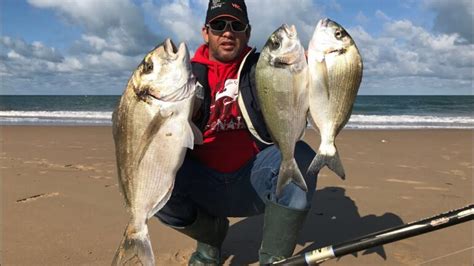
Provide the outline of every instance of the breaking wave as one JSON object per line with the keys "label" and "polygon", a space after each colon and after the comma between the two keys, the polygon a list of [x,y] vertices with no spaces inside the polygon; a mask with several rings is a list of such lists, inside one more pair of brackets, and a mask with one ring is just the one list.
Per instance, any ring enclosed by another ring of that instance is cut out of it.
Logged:
{"label": "breaking wave", "polygon": [[0,111],[0,125],[111,125],[112,112],[100,111]]}
{"label": "breaking wave", "polygon": [[[437,129],[474,129],[474,117],[470,116],[434,116],[412,115],[365,115],[353,114],[345,128],[350,129]],[[112,115],[112,111],[0,111],[0,125],[95,125],[106,126],[112,124],[111,119]]]}
{"label": "breaking wave", "polygon": [[474,117],[466,116],[441,116],[407,115],[352,115],[350,120],[346,126],[346,128],[359,129],[428,129],[432,128],[434,129],[438,128],[461,129],[474,129]]}

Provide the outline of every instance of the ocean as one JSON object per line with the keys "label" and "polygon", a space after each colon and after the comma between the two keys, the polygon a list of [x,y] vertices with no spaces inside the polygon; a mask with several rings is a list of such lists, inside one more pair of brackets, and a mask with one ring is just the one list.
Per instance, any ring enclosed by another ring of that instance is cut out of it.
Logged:
{"label": "ocean", "polygon": [[[428,129],[441,128],[450,129],[474,129],[474,96],[366,96],[362,95],[357,97],[351,118],[345,128],[354,129]],[[0,125],[63,125],[67,126],[86,125],[110,126],[112,113],[119,100],[120,96],[0,96]]]}

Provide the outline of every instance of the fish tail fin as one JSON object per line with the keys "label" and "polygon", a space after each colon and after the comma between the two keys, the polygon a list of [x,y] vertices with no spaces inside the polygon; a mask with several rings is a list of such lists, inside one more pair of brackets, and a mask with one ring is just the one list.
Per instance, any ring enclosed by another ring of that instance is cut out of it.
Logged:
{"label": "fish tail fin", "polygon": [[343,181],[345,178],[345,172],[336,147],[333,144],[330,153],[327,149],[323,149],[320,147],[317,153],[310,165],[307,172],[310,175],[317,175],[322,168],[326,166],[339,176]]}
{"label": "fish tail fin", "polygon": [[120,265],[141,265],[154,266],[155,264],[154,256],[148,232],[148,229],[146,225],[141,230],[137,232],[135,227],[130,222],[125,231],[124,236],[115,254],[112,264],[113,266]]}
{"label": "fish tail fin", "polygon": [[276,192],[277,197],[280,195],[284,187],[292,181],[298,186],[305,191],[309,191],[308,190],[306,183],[297,165],[296,161],[293,157],[291,160],[282,161],[280,168],[277,185]]}

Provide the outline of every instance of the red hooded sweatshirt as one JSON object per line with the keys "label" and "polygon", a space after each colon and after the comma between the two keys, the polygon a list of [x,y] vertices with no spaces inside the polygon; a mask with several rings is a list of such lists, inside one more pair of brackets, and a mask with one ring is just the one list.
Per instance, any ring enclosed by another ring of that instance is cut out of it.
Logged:
{"label": "red hooded sweatshirt", "polygon": [[209,49],[207,45],[203,45],[199,47],[191,61],[203,64],[208,67],[208,80],[211,92],[210,115],[203,133],[204,141],[203,145],[195,145],[191,152],[191,156],[205,165],[217,171],[225,173],[236,171],[258,153],[258,149],[245,125],[237,100],[239,91],[238,82],[238,72],[240,64],[245,56],[252,49],[247,47],[239,58],[231,62],[223,63],[209,60]]}

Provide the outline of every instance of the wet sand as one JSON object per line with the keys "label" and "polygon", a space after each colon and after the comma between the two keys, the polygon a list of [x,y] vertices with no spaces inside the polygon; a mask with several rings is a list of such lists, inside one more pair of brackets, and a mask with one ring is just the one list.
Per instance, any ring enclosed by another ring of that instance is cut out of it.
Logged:
{"label": "wet sand", "polygon": [[[109,265],[122,236],[128,217],[118,190],[114,150],[111,127],[68,127],[4,126],[0,129],[1,224],[0,265]],[[336,140],[348,179],[344,182],[326,169],[320,173],[317,191],[310,214],[298,239],[297,253],[340,242],[365,234],[428,217],[439,213],[471,204],[473,200],[473,130],[344,130]],[[473,221],[438,231],[400,241],[323,263],[323,265],[473,265]],[[257,264],[258,250],[262,232],[262,215],[248,218],[232,218],[229,233],[223,245],[223,253],[226,265],[238,265]],[[184,265],[194,246],[194,241],[160,224],[155,218],[148,223],[157,265]],[[304,139],[316,150],[320,140],[310,129]]]}

